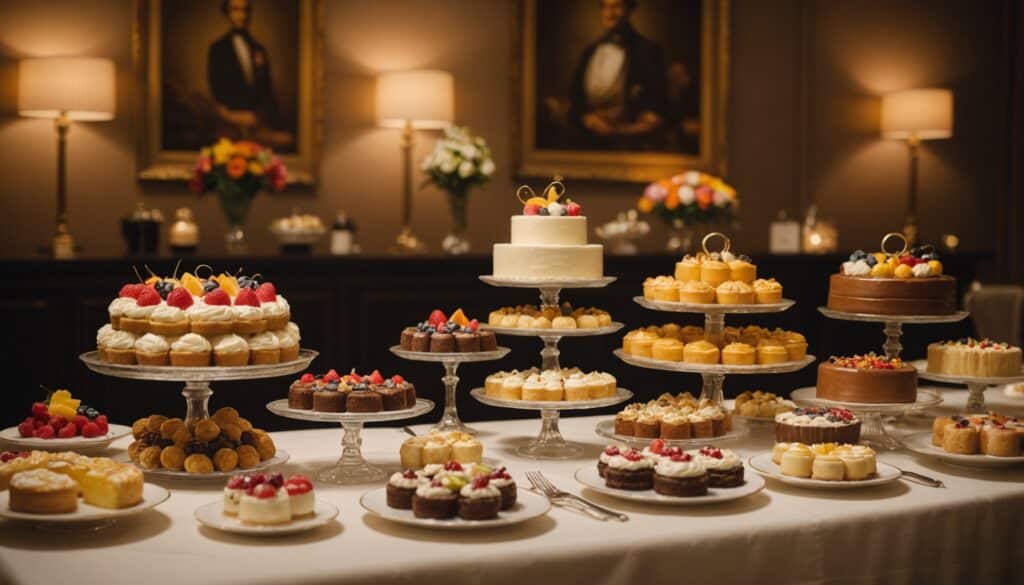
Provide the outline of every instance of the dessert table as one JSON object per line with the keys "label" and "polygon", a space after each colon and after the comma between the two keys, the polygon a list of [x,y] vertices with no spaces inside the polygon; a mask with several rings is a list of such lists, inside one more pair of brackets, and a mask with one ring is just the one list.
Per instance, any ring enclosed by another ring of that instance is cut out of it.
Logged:
{"label": "dessert table", "polygon": [[[358,505],[359,495],[377,485],[351,486],[317,485],[318,496],[340,507],[338,520],[313,532],[274,538],[233,536],[201,527],[192,516],[196,507],[219,498],[222,484],[161,483],[172,490],[172,498],[157,508],[94,533],[50,532],[20,524],[0,522],[0,583],[204,584],[429,583],[660,583],[664,582],[765,583],[1018,583],[1024,573],[1024,468],[978,469],[952,466],[900,450],[878,454],[881,461],[941,479],[946,488],[931,488],[906,481],[855,491],[809,491],[769,481],[766,489],[743,500],[708,506],[669,508],[628,503],[584,490],[585,497],[629,515],[629,522],[602,522],[568,509],[554,507],[548,516],[514,527],[474,532],[439,532],[396,525],[366,514]],[[540,470],[559,487],[580,494],[572,475],[578,467],[592,465],[605,442],[593,432],[599,417],[564,418],[561,428],[566,438],[586,445],[585,458],[557,461],[518,459],[513,452],[535,434],[535,420],[476,423],[488,457],[503,459],[523,487],[525,471]],[[293,455],[284,471],[312,473],[336,458],[337,430],[325,428],[274,433],[275,442]],[[394,428],[366,428],[369,461],[395,469],[403,433]],[[771,424],[728,446],[746,458],[771,448]],[[954,413],[965,408],[967,391],[943,391],[945,402],[932,412]],[[1010,414],[1024,414],[1024,403],[993,391],[989,406]],[[892,432],[928,427],[930,418],[916,417]]]}

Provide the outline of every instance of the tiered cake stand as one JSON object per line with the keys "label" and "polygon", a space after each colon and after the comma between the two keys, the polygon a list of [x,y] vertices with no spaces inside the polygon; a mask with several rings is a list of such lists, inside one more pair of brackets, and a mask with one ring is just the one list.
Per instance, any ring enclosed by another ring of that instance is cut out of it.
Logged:
{"label": "tiered cake stand", "polygon": [[[504,408],[541,411],[542,425],[539,435],[529,443],[518,448],[515,453],[523,457],[537,459],[567,459],[577,457],[584,451],[582,446],[565,440],[558,427],[561,411],[593,409],[615,405],[630,399],[634,395],[628,390],[618,387],[614,396],[595,400],[581,401],[527,401],[503,400],[487,396],[484,388],[476,388],[470,392],[474,398],[487,405]],[[542,370],[561,370],[558,345],[563,337],[582,337],[612,334],[620,330],[624,324],[617,322],[604,327],[583,329],[540,329],[495,327],[489,325],[484,328],[500,335],[539,337],[543,342],[544,346],[541,352]],[[602,288],[615,281],[616,277],[607,277],[585,280],[540,280],[504,279],[488,275],[479,277],[482,281],[495,287],[528,288],[540,289],[540,309],[560,306],[560,291],[565,288]]]}
{"label": "tiered cake stand", "polygon": [[953,384],[962,384],[967,386],[969,393],[966,408],[967,414],[984,414],[988,412],[985,400],[985,390],[989,387],[1024,382],[1024,370],[1018,376],[1000,377],[984,377],[951,375],[931,373],[927,372],[927,360],[919,360],[909,364],[917,368],[919,378],[935,382],[941,382]]}
{"label": "tiered cake stand", "polygon": [[370,413],[343,413],[310,411],[288,408],[288,399],[280,399],[267,404],[268,410],[279,416],[292,419],[319,422],[340,422],[343,429],[341,444],[342,453],[336,464],[321,469],[317,474],[317,478],[322,481],[337,484],[350,484],[365,483],[382,479],[387,475],[385,471],[366,462],[361,453],[362,440],[361,435],[364,423],[399,420],[411,418],[430,412],[434,407],[434,402],[418,397],[415,407],[408,409]]}
{"label": "tiered cake stand", "polygon": [[457,369],[461,363],[469,363],[491,361],[501,359],[509,353],[511,349],[504,347],[498,347],[495,351],[439,353],[407,351],[396,345],[389,348],[392,353],[401,358],[413,361],[431,362],[442,363],[446,374],[442,379],[445,386],[445,404],[442,418],[431,430],[435,432],[446,432],[457,431],[472,434],[477,434],[476,430],[465,425],[458,416],[456,401],[456,391],[459,380]]}

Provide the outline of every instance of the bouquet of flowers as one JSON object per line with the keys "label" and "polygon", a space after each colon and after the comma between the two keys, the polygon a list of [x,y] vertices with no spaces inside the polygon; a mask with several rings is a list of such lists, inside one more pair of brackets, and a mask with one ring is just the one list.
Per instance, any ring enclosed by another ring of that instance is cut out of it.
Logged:
{"label": "bouquet of flowers", "polygon": [[471,187],[484,184],[489,180],[495,169],[490,150],[485,140],[481,136],[474,137],[469,134],[468,128],[451,125],[445,129],[445,136],[436,143],[433,150],[422,162],[421,169],[429,176],[423,185],[432,184],[454,196],[465,196]]}
{"label": "bouquet of flowers", "polygon": [[640,212],[657,214],[667,222],[674,225],[681,223],[687,226],[732,218],[739,204],[735,189],[720,178],[697,171],[688,171],[650,184],[646,188],[637,205]]}
{"label": "bouquet of flowers", "polygon": [[283,190],[287,179],[287,169],[278,157],[274,156],[270,149],[251,141],[234,142],[222,137],[216,144],[202,149],[194,167],[192,177],[189,182],[189,189],[198,195],[211,190],[218,195],[223,210],[233,228],[239,228],[244,224],[252,199],[263,189]]}

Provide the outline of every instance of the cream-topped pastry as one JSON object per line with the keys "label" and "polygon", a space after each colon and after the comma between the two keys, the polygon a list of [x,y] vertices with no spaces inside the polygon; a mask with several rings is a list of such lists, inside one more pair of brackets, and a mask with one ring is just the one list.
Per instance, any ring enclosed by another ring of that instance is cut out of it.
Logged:
{"label": "cream-topped pastry", "polygon": [[248,341],[235,334],[227,334],[213,338],[211,342],[215,365],[220,366],[242,366],[248,364],[250,354]]}
{"label": "cream-topped pastry", "polygon": [[[200,302],[195,303],[185,311],[189,321],[191,332],[206,335],[218,335],[232,333],[234,320],[234,313],[230,304],[212,304],[206,301],[214,299],[204,299]],[[223,297],[225,303],[230,302],[224,294],[216,296],[218,298]],[[215,294],[210,292],[207,297]]]}
{"label": "cream-topped pastry", "polygon": [[128,308],[136,305],[137,303],[135,298],[129,297],[118,297],[112,301],[108,306],[108,313],[110,320],[110,324],[113,326],[119,326],[119,320],[125,313]]}
{"label": "cream-topped pastry", "polygon": [[136,363],[136,359],[135,344],[137,339],[136,335],[124,330],[113,331],[105,337],[103,353],[107,361],[120,364],[132,364]]}
{"label": "cream-topped pastry", "polygon": [[799,443],[794,443],[781,455],[779,466],[782,474],[797,477],[807,478],[811,477],[815,457],[809,446]]}
{"label": "cream-topped pastry", "polygon": [[290,497],[285,489],[279,489],[268,483],[262,483],[253,487],[240,497],[238,516],[241,521],[252,524],[265,525],[283,524],[292,521],[292,514]]}
{"label": "cream-topped pastry", "polygon": [[100,359],[106,360],[105,352],[107,339],[113,334],[115,330],[112,325],[108,323],[103,325],[97,332],[96,337],[96,346]]}
{"label": "cream-topped pastry", "polygon": [[140,365],[167,365],[169,361],[170,343],[162,336],[151,333],[148,333],[138,338],[135,342],[136,360]]}
{"label": "cream-topped pastry", "polygon": [[689,458],[684,458],[658,457],[654,470],[656,474],[667,477],[684,478],[700,477],[707,473],[705,461],[691,455]]}
{"label": "cream-topped pastry", "polygon": [[312,483],[306,476],[297,474],[288,478],[284,484],[284,489],[287,493],[290,501],[291,513],[293,518],[308,516],[314,514],[315,502],[314,491]]}
{"label": "cream-topped pastry", "polygon": [[254,364],[271,364],[280,362],[280,343],[277,337],[273,332],[266,331],[248,336],[246,340],[249,346],[250,352],[250,361]]}
{"label": "cream-topped pastry", "polygon": [[208,340],[204,337],[195,333],[188,333],[173,341],[170,346],[170,364],[176,366],[208,366],[210,362],[212,347]]}

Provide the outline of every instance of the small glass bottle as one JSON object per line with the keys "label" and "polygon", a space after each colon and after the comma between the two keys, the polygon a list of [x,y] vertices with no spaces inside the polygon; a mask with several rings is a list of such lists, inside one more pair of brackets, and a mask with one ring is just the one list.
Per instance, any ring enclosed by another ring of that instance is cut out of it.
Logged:
{"label": "small glass bottle", "polygon": [[355,241],[355,234],[356,228],[354,223],[347,215],[344,211],[339,211],[332,228],[331,237],[331,244],[330,248],[333,255],[347,255],[355,253],[356,248]]}

